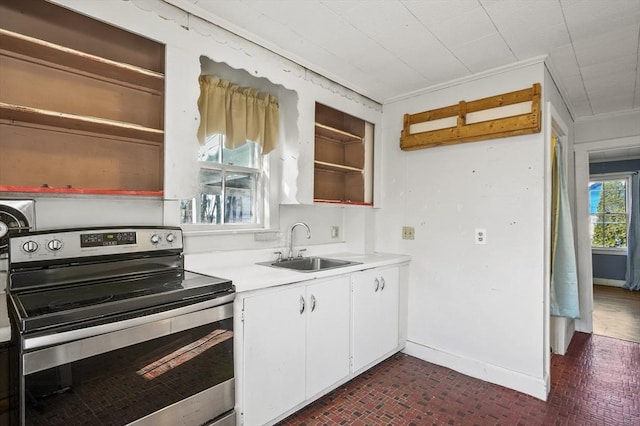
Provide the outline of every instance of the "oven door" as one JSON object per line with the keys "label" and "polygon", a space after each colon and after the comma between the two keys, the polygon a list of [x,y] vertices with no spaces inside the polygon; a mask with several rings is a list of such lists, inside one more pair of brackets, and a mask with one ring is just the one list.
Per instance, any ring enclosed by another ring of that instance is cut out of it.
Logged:
{"label": "oven door", "polygon": [[198,425],[217,420],[219,425],[235,425],[234,402],[233,324],[233,303],[223,305],[82,339],[24,352],[21,358],[21,387],[22,393],[21,410],[25,424],[59,424],[122,425],[126,424],[145,425],[169,424],[174,425]]}

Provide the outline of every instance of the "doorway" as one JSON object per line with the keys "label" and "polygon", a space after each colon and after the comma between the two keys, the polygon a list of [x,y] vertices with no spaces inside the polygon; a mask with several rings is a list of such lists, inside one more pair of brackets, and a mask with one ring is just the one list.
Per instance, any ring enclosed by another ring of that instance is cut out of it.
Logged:
{"label": "doorway", "polygon": [[[591,219],[589,209],[589,188],[590,175],[589,168],[590,160],[606,157],[611,158],[618,156],[630,155],[640,149],[640,136],[628,137],[574,145],[576,185],[576,208],[578,275],[581,313],[581,317],[575,321],[575,330],[587,333],[594,333],[594,321],[607,305],[610,311],[613,301],[605,301],[605,305],[596,306],[594,286],[592,248],[590,234]],[[633,301],[630,309],[634,309]],[[598,304],[601,300],[598,294]],[[629,321],[633,321],[632,317]]]}
{"label": "doorway", "polygon": [[640,292],[630,291],[623,287],[626,277],[628,236],[630,209],[632,199],[631,178],[640,168],[640,148],[625,148],[627,149],[595,152],[589,153],[589,213],[591,220],[590,236],[592,249],[593,291],[593,334],[640,343]]}

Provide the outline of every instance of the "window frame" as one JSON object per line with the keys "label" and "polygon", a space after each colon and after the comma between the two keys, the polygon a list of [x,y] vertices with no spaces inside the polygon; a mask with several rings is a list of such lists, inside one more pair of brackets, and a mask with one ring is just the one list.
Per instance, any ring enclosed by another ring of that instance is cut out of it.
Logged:
{"label": "window frame", "polygon": [[[198,173],[203,170],[219,171],[223,176],[222,193],[223,198],[226,197],[226,175],[230,173],[238,173],[253,174],[255,177],[255,191],[252,204],[253,211],[255,212],[256,219],[256,223],[180,223],[180,225],[185,232],[191,234],[228,231],[230,232],[239,231],[258,232],[268,229],[266,222],[266,211],[270,203],[269,196],[269,191],[266,190],[267,185],[266,176],[269,176],[269,155],[263,155],[259,146],[257,148],[257,162],[260,167],[256,168],[235,165],[201,160],[196,161],[198,168]],[[221,159],[223,159],[222,154],[224,141],[221,142],[220,149]],[[253,142],[247,141],[247,143],[255,143]],[[199,191],[196,198],[200,193]]]}
{"label": "window frame", "polygon": [[[601,182],[615,180],[626,180],[626,212],[625,210],[627,229],[627,237],[628,235],[629,225],[631,210],[631,180],[632,172],[618,172],[616,173],[607,173],[591,175],[589,177],[589,184],[592,182]],[[604,247],[591,245],[592,254],[615,255],[627,255],[628,247]],[[589,217],[591,217],[590,209],[591,205],[589,204]],[[592,244],[592,239],[590,235],[590,240]],[[589,202],[590,202],[590,197],[588,197]]]}

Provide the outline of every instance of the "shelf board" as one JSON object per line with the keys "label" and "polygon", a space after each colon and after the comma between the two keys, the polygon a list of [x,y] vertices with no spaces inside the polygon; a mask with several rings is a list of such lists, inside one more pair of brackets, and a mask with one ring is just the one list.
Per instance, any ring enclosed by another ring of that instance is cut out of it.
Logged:
{"label": "shelf board", "polygon": [[160,92],[164,90],[164,74],[136,66],[115,61],[62,46],[42,40],[10,31],[0,28],[0,50],[13,53],[24,57],[37,59],[51,64],[69,68],[118,81],[126,82],[137,86],[144,87]]}
{"label": "shelf board", "polygon": [[363,173],[363,169],[344,165],[326,162],[315,160],[314,162],[315,166],[319,168],[336,172],[345,173]]}
{"label": "shelf board", "polygon": [[315,125],[316,135],[321,137],[339,142],[346,143],[363,143],[363,137],[357,135],[316,122]]}
{"label": "shelf board", "polygon": [[322,199],[314,198],[314,202],[323,203],[337,204],[350,205],[371,206],[374,204],[369,202],[364,202],[345,200],[338,200]]}
{"label": "shelf board", "polygon": [[134,124],[98,118],[94,117],[82,116],[24,106],[4,103],[0,102],[0,119],[4,119],[43,125],[88,132],[131,138],[160,143],[164,141],[164,130],[150,128]]}
{"label": "shelf board", "polygon": [[121,196],[125,195],[163,197],[163,191],[137,190],[125,190],[85,188],[69,188],[47,187],[10,186],[4,186],[0,185],[0,192],[36,193],[43,194],[66,194],[89,195],[116,195]]}

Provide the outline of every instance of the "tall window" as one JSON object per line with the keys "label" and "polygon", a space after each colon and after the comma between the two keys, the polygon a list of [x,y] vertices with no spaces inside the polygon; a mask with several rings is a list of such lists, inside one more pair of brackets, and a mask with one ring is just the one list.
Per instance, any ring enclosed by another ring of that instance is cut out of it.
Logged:
{"label": "tall window", "polygon": [[198,154],[199,170],[198,182],[200,190],[196,198],[181,201],[181,224],[211,224],[223,226],[250,226],[263,225],[263,213],[268,197],[262,189],[267,178],[264,156],[275,149],[279,135],[279,111],[278,98],[272,94],[247,87],[241,87],[229,81],[210,75],[201,75],[199,79],[200,93],[198,104],[200,123],[197,134],[201,146]]}
{"label": "tall window", "polygon": [[590,211],[591,223],[591,240],[593,248],[627,248],[627,235],[629,212],[629,178],[625,177],[596,180],[591,180],[589,184]]}
{"label": "tall window", "polygon": [[259,146],[251,141],[235,149],[227,149],[224,144],[225,135],[217,134],[207,138],[206,143],[200,148],[198,156],[200,167],[198,180],[200,192],[194,199],[181,201],[181,223],[198,223],[224,225],[229,224],[236,224],[255,225],[261,222],[261,202],[260,192],[263,169]]}

